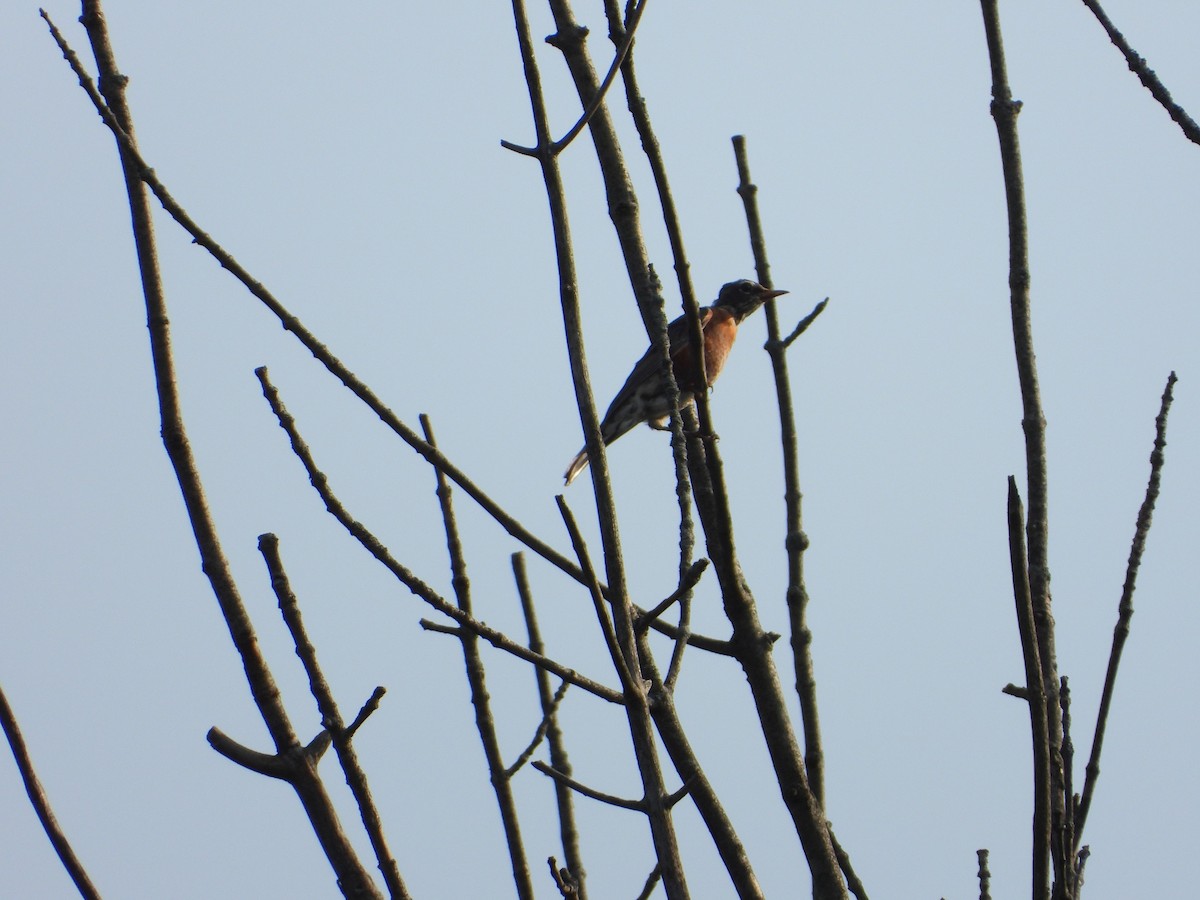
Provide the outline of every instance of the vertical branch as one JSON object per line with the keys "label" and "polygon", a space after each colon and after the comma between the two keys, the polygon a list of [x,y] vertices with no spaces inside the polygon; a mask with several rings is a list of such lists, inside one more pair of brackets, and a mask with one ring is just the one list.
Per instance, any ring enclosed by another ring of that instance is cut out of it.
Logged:
{"label": "vertical branch", "polygon": [[[181,491],[203,566],[241,659],[255,701],[279,753],[292,751],[299,747],[276,686],[257,645],[257,641],[219,541],[185,429],[176,384],[164,290],[161,280],[148,194],[140,176],[140,167],[121,141],[117,141],[130,205],[133,232],[143,289],[164,444]],[[292,783],[338,878],[340,888],[348,896],[377,897],[378,892],[342,830],[331,801],[313,769],[307,769]],[[131,147],[136,150],[132,116],[124,95],[128,79],[119,72],[99,0],[84,0],[81,21],[87,32],[100,74],[99,89]]]}
{"label": "vertical branch", "polygon": [[990,873],[988,864],[989,852],[986,848],[977,850],[978,869],[979,891],[979,900],[991,900],[990,889]]}
{"label": "vertical branch", "polygon": [[[684,310],[695,320],[699,314],[699,307],[690,276],[690,266],[684,245],[681,226],[670,185],[660,144],[651,123],[646,101],[638,86],[634,55],[630,49],[621,67],[627,104],[655,183]],[[686,444],[682,428],[682,417],[674,413],[678,406],[678,389],[669,356],[664,364],[671,410],[672,445],[676,462],[677,498],[680,510],[680,575],[681,579],[691,563],[694,551],[694,540],[691,512],[690,484],[686,464]],[[634,14],[640,15],[641,7],[634,8],[632,0],[628,0],[623,19],[619,0],[605,0],[605,10],[613,45],[623,46],[634,23]],[[678,668],[673,659],[666,682],[669,687],[675,682],[672,673]],[[681,616],[686,616],[689,603],[685,600],[681,607]]]}
{"label": "vertical branch", "polygon": [[[550,136],[548,121],[524,0],[511,0],[537,136],[536,156],[545,182],[554,237],[567,348],[591,464],[614,625],[626,667],[636,676],[642,667],[634,631],[632,605],[627,591],[615,510],[595,405],[588,381],[580,321],[577,283],[561,174]],[[625,690],[625,705],[636,762],[643,783],[645,809],[666,895],[673,900],[689,896],[655,742],[645,681],[636,677]],[[579,52],[583,37],[564,0],[550,0],[559,32],[553,40],[562,46],[576,48],[574,53],[562,50],[569,60],[574,59],[577,78],[590,79],[589,100],[596,94],[595,72]],[[628,251],[640,251],[641,263],[629,272],[643,279],[642,290],[634,289],[640,303],[646,298],[649,272],[639,234]],[[589,124],[598,151],[602,144],[597,123],[607,119],[607,111],[601,104]],[[623,212],[632,212],[636,224],[636,209],[626,177],[628,207],[620,207]]]}
{"label": "vertical branch", "polygon": [[[1136,580],[1161,483],[1161,474],[1165,459],[1164,455],[1167,418],[1173,399],[1173,390],[1177,380],[1175,373],[1171,372],[1161,399],[1160,410],[1156,418],[1156,433],[1153,449],[1150,456],[1151,470],[1144,498],[1139,510],[1118,609],[1118,617],[1109,658],[1085,780],[1075,825],[1073,853],[1079,854],[1083,828],[1089,811],[1100,770],[1099,763],[1117,672],[1124,646],[1129,634]],[[1082,869],[1082,861],[1076,861],[1076,867]]]}
{"label": "vertical branch", "polygon": [[[818,713],[815,677],[812,655],[812,633],[807,624],[807,607],[809,599],[803,573],[803,555],[809,543],[802,526],[802,495],[800,487],[797,434],[786,355],[787,346],[780,338],[777,305],[773,299],[764,304],[768,327],[768,349],[776,387],[784,465],[785,497],[785,545],[788,573],[786,600],[789,618],[796,690],[799,697],[805,742],[805,764],[810,786],[819,803],[825,806],[823,750]],[[732,138],[739,179],[737,190],[744,204],[750,239],[759,283],[771,288],[765,241],[757,205],[757,186],[751,181],[744,135]]]}
{"label": "vertical branch", "polygon": [[[1046,424],[1040,398],[1031,324],[1027,223],[1022,170],[1016,119],[1022,105],[1013,99],[1007,76],[998,11],[998,0],[981,0],[992,78],[991,113],[997,129],[1004,179],[1009,228],[1009,283],[1013,337],[1022,404],[1029,506],[1026,525],[1028,584],[1034,622],[1044,697],[1040,698],[1046,725],[1045,737],[1050,779],[1049,811],[1050,853],[1054,868],[1056,896],[1067,887],[1069,868],[1063,837],[1067,827],[1067,802],[1061,749],[1062,729],[1048,559],[1047,467],[1045,437]],[[1035,898],[1044,891],[1036,879],[1033,888]]]}
{"label": "vertical branch", "polygon": [[1022,695],[1029,707],[1032,739],[1034,794],[1032,857],[1033,900],[1045,900],[1049,895],[1051,829],[1050,808],[1051,783],[1048,728],[1046,713],[1045,692],[1036,633],[1033,605],[1030,592],[1025,544],[1024,512],[1015,478],[1010,476],[1008,483],[1008,512],[1007,517],[1011,568],[1018,626],[1025,667],[1026,685]]}
{"label": "vertical branch", "polygon": [[[459,628],[456,632],[462,647],[472,704],[475,711],[476,726],[482,743],[491,783],[495,792],[507,843],[517,895],[523,900],[532,900],[534,893],[532,878],[521,835],[519,818],[510,778],[506,771],[486,683],[486,674],[479,648],[479,636],[471,629]],[[466,614],[473,615],[469,582],[464,554],[454,512],[450,485],[444,473],[435,469],[437,485],[436,492],[444,525],[451,568],[451,581],[458,607]],[[420,414],[420,421],[426,442],[433,448],[437,446],[428,415]]]}
{"label": "vertical branch", "polygon": [[[727,490],[704,391],[696,395],[697,434],[689,437],[687,458],[691,482],[705,532],[708,552],[718,576],[727,615],[733,625],[735,652],[747,676],[782,793],[802,843],[813,878],[814,897],[844,897],[846,893],[822,809],[811,790],[769,648],[770,641],[760,623],[753,598],[737,560]],[[607,109],[602,106],[589,124],[609,199],[609,208],[649,334],[656,334],[653,305],[644,301],[639,285],[648,269],[638,223],[638,209]],[[589,104],[598,86],[583,44],[584,30],[574,20],[567,0],[549,0],[558,31],[550,42],[563,52],[585,107]],[[700,331],[695,309],[686,308],[692,342],[699,347]]]}
{"label": "vertical branch", "polygon": [[[579,844],[579,836],[573,808],[573,793],[567,785],[556,779],[549,779],[554,786],[559,818],[559,829],[567,868],[573,878],[577,900],[587,900],[586,885],[586,873]],[[548,672],[538,667],[534,667],[540,704],[547,721],[546,736],[551,767],[569,777],[573,771],[559,724]],[[545,650],[536,615],[532,592],[527,575],[523,552],[512,553],[512,568],[528,632],[530,649],[544,656]]]}
{"label": "vertical branch", "polygon": [[36,773],[15,716],[1,687],[0,689],[0,724],[8,742],[32,805],[58,857],[84,900],[100,900],[100,895],[71,846],[65,834],[59,825]]}

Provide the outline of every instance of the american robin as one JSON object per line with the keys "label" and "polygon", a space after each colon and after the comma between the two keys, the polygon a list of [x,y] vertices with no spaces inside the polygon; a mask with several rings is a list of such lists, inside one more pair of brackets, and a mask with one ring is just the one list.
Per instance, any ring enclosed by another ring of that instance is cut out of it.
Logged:
{"label": "american robin", "polygon": [[[663,429],[671,414],[659,358],[652,347],[642,356],[611,403],[601,423],[602,438],[606,447],[642,422],[648,422],[652,428]],[[699,311],[704,343],[704,362],[708,388],[712,386],[722,369],[735,339],[738,326],[767,300],[788,292],[769,289],[753,281],[744,279],[723,285],[715,303]],[[693,402],[699,387],[686,317],[681,316],[668,325],[668,337],[674,374],[679,388],[681,408]],[[565,474],[566,484],[570,484],[589,463],[586,447],[575,456]]]}

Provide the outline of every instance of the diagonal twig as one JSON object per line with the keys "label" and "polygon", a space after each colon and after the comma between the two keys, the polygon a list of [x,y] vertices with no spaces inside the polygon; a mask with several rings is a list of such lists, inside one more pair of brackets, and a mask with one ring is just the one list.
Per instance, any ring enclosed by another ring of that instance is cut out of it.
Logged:
{"label": "diagonal twig", "polygon": [[1178,124],[1186,137],[1194,143],[1200,144],[1200,126],[1173,99],[1170,93],[1146,61],[1129,44],[1122,34],[1113,24],[1097,0],[1082,0],[1083,4],[1091,11],[1108,35],[1111,41],[1123,54],[1130,70],[1136,74],[1143,85],[1168,113],[1172,120]]}
{"label": "diagonal twig", "polygon": [[56,853],[80,894],[86,900],[100,900],[100,895],[73,849],[53,812],[46,794],[38,778],[15,716],[1,687],[0,690],[0,725],[4,732],[31,803]]}
{"label": "diagonal twig", "polygon": [[[431,465],[443,472],[515,539],[572,578],[583,583],[583,574],[575,563],[540,539],[494,500],[448,458],[424,441],[409,427],[360,379],[262,284],[210,235],[201,228],[169,191],[142,156],[130,136],[124,131],[79,60],[51,20],[43,13],[54,39],[105,124],[112,132],[136,177],[153,193],[167,213],[204,249],[276,317],[314,357],[391,430]],[[729,642],[691,633],[687,640],[692,646],[725,656],[733,655]],[[672,638],[678,630],[667,622],[656,622],[653,627]]]}
{"label": "diagonal twig", "polygon": [[[380,816],[367,782],[367,778],[351,740],[353,732],[346,728],[331,688],[318,662],[316,650],[309,637],[299,608],[299,604],[283,566],[278,539],[273,533],[259,536],[259,549],[264,558],[281,612],[309,681],[311,691],[322,717],[322,725],[327,730],[353,796],[391,898],[405,900],[411,897],[402,879],[395,859],[388,846]],[[368,703],[355,721],[354,728],[360,727],[373,705]],[[382,690],[378,688],[372,698],[376,706]]]}
{"label": "diagonal twig", "polygon": [[288,435],[294,452],[308,474],[311,482],[330,512],[355,539],[416,596],[463,627],[469,628],[495,647],[550,671],[603,699],[619,704],[624,701],[621,694],[546,657],[532,652],[526,647],[474,618],[443,598],[431,587],[398,561],[369,529],[352,517],[330,488],[325,474],[318,469],[310,451],[297,430],[294,419],[287,411],[270,381],[265,366],[255,370],[266,397],[280,425]]}
{"label": "diagonal twig", "polygon": [[1124,582],[1118,608],[1118,620],[1114,630],[1113,642],[1108,663],[1089,760],[1085,770],[1086,774],[1075,826],[1075,852],[1079,851],[1083,828],[1090,808],[1100,770],[1099,763],[1118,669],[1124,646],[1129,634],[1137,576],[1151,523],[1153,511],[1160,489],[1166,439],[1167,418],[1173,399],[1173,393],[1177,378],[1175,373],[1171,372],[1161,399],[1160,410],[1156,418],[1156,431],[1153,449],[1150,456],[1151,470],[1144,498],[1138,513]]}

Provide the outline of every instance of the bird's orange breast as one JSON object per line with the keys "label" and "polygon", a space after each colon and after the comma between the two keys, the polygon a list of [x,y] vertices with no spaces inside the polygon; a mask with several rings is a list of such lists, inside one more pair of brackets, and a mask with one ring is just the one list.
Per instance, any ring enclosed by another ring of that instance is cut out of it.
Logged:
{"label": "bird's orange breast", "polygon": [[[719,307],[713,309],[703,328],[705,373],[710,388],[723,368],[736,336],[738,325],[732,313]],[[693,351],[690,344],[686,344],[675,354],[674,363],[675,377],[682,390],[695,392],[700,383],[696,372]]]}

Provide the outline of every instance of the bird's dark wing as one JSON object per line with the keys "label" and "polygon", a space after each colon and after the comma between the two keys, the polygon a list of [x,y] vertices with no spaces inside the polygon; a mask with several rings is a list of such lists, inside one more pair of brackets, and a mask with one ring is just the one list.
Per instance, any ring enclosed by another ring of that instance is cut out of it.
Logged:
{"label": "bird's dark wing", "polygon": [[[618,422],[622,411],[643,383],[657,376],[660,370],[660,359],[650,346],[636,364],[627,379],[610,404],[602,422],[602,429],[608,443],[639,423],[633,421],[614,434],[609,434],[625,423]],[[690,347],[690,334],[685,316],[680,316],[668,325],[668,339],[672,358],[676,359],[680,351]],[[710,307],[700,309],[700,322],[703,330],[714,313]]]}

